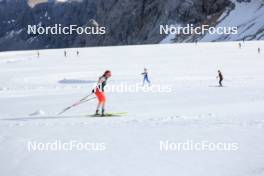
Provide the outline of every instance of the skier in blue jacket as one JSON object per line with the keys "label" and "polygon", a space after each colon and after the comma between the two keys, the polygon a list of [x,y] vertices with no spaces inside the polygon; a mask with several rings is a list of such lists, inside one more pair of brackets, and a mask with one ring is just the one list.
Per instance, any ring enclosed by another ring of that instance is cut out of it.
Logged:
{"label": "skier in blue jacket", "polygon": [[144,68],[144,72],[142,73],[143,77],[143,87],[145,84],[146,81],[150,87],[150,83],[151,83],[149,79],[148,74],[147,68]]}

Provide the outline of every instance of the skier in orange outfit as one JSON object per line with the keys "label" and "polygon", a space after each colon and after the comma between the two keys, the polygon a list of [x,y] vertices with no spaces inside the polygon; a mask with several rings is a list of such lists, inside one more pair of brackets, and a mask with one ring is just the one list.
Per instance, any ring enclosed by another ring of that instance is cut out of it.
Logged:
{"label": "skier in orange outfit", "polygon": [[94,92],[98,100],[98,102],[95,115],[100,115],[99,113],[100,107],[101,109],[101,115],[104,116],[105,114],[105,106],[106,98],[104,93],[104,89],[107,83],[108,77],[109,79],[112,75],[110,70],[106,70],[108,71],[105,71],[103,75],[100,77],[99,78],[97,85],[93,90],[93,94]]}

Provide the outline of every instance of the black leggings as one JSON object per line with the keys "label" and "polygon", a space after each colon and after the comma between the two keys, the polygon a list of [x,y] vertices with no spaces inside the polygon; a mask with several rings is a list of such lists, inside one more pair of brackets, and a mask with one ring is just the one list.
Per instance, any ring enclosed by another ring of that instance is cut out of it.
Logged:
{"label": "black leggings", "polygon": [[222,83],[223,79],[220,79],[219,82],[219,86],[223,87],[221,86],[223,86]]}

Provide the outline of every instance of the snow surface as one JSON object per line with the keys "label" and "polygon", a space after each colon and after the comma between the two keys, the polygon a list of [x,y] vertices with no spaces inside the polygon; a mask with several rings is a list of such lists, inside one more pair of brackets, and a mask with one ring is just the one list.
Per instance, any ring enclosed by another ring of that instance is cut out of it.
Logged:
{"label": "snow surface", "polygon": [[[264,63],[264,42],[245,42],[240,50],[236,42],[223,43],[181,44],[91,48],[78,49],[81,55],[76,56],[77,49],[68,49],[67,59],[62,50],[41,50],[39,58],[36,51],[16,52],[0,52],[0,175],[11,176],[88,176],[124,176],[147,176],[173,175],[188,176],[264,176],[264,170]],[[128,116],[109,118],[88,118],[82,115],[95,113],[96,100],[88,102],[68,111],[61,116],[57,115],[60,111],[90,93],[91,87],[104,70],[108,69],[112,70],[113,77],[109,80],[109,86],[122,83],[133,84],[142,82],[142,74],[144,66],[148,68],[152,84],[167,85],[172,86],[172,93],[153,93],[140,91],[136,93],[129,93],[107,92],[107,112],[128,112]],[[28,141],[51,142],[56,140],[67,141],[76,140],[86,142],[102,142],[106,144],[106,151],[28,151],[27,147]],[[190,140],[197,142],[201,141],[238,143],[240,148],[236,151],[176,151],[160,152],[160,141],[184,142]],[[216,73],[218,69],[222,69],[225,79],[223,88],[217,87]],[[40,111],[45,113],[38,113],[36,117],[28,115]],[[257,47],[262,47],[262,53],[257,53]]]}

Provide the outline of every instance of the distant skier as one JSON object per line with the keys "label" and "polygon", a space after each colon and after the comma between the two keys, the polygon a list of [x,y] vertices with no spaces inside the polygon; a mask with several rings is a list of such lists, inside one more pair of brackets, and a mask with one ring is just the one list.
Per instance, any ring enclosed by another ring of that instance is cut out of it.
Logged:
{"label": "distant skier", "polygon": [[240,49],[242,48],[242,44],[240,43],[238,44]]}
{"label": "distant skier", "polygon": [[39,59],[40,54],[38,50],[37,52],[37,56]]}
{"label": "distant skier", "polygon": [[76,55],[79,56],[79,51],[77,49]]}
{"label": "distant skier", "polygon": [[108,78],[110,78],[112,76],[111,71],[107,70],[108,71],[105,71],[103,75],[100,77],[99,78],[98,82],[96,86],[93,90],[92,92],[95,93],[96,96],[98,100],[98,102],[95,115],[100,115],[99,113],[100,107],[101,109],[101,115],[104,116],[105,116],[105,106],[106,98],[104,93],[104,89],[106,85]]}
{"label": "distant skier", "polygon": [[259,47],[258,49],[258,53],[260,54],[261,53],[261,49]]}
{"label": "distant skier", "polygon": [[149,79],[148,74],[147,68],[144,68],[144,72],[142,73],[143,77],[143,87],[145,84],[146,81],[150,87],[150,83],[151,83]]}
{"label": "distant skier", "polygon": [[67,57],[67,53],[65,49],[64,52],[64,57]]}
{"label": "distant skier", "polygon": [[222,72],[219,70],[218,69],[218,74],[217,78],[219,79],[219,87],[223,87],[222,82],[224,79]]}

